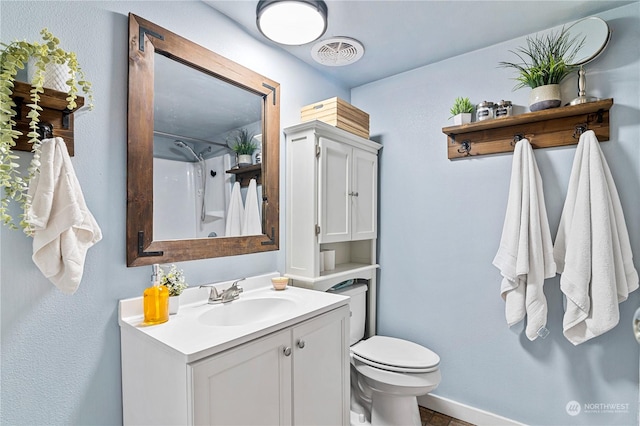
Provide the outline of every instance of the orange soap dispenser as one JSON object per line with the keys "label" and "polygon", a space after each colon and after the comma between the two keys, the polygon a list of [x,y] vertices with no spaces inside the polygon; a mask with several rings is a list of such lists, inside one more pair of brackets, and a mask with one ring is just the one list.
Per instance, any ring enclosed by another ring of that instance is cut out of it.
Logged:
{"label": "orange soap dispenser", "polygon": [[158,264],[153,264],[153,273],[151,278],[152,286],[144,290],[143,297],[144,319],[144,324],[149,325],[153,325],[163,323],[169,321],[169,292],[166,286],[160,284],[158,276],[159,266]]}

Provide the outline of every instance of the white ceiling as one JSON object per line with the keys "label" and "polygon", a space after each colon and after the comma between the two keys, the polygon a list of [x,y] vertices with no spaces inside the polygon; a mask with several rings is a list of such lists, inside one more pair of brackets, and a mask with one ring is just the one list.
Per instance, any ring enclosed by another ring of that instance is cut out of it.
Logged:
{"label": "white ceiling", "polygon": [[[315,43],[299,46],[278,46],[349,88],[355,87],[393,75],[515,38],[572,22],[581,18],[638,1],[586,0],[545,1],[513,0],[475,0],[471,1],[451,0],[446,1],[426,0],[327,0],[329,19],[327,31],[320,40],[342,36],[355,38],[364,45],[365,53],[361,61],[342,67],[329,67],[315,62],[311,56],[311,48]],[[235,21],[257,39],[275,45],[260,34],[255,23],[257,0],[202,0]]]}

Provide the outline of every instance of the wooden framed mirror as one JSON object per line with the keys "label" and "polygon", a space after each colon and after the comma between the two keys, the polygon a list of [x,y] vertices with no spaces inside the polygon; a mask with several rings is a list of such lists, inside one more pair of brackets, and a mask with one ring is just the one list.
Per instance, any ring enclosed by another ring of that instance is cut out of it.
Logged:
{"label": "wooden framed mirror", "polygon": [[[129,14],[128,137],[127,146],[127,266],[135,266],[219,257],[279,250],[279,139],[280,135],[279,84],[236,63],[135,15]],[[174,235],[166,230],[160,231],[154,222],[168,221],[171,232],[183,222],[195,221],[202,233],[214,221],[224,217],[226,208],[218,206],[214,211],[204,205],[207,199],[206,184],[187,202],[181,195],[184,191],[178,190],[174,197],[168,187],[153,176],[157,157],[171,159],[170,155],[192,164],[192,170],[200,170],[201,177],[222,176],[227,183],[242,179],[244,174],[251,173],[260,184],[257,194],[261,205],[259,212],[262,229],[261,235],[231,236],[218,232],[209,232],[204,235]],[[206,155],[230,155],[229,142],[232,134],[246,128],[259,137],[261,160],[244,171],[229,159],[219,170],[209,170]],[[196,204],[193,211],[199,213],[176,218],[161,216],[192,201]],[[170,200],[160,207],[159,198]],[[240,106],[235,101],[245,100]],[[230,103],[218,104],[225,100]]]}

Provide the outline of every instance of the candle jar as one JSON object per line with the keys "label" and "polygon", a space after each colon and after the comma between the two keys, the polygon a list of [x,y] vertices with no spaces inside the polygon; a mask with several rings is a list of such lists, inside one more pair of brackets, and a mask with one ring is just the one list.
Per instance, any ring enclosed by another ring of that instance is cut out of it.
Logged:
{"label": "candle jar", "polygon": [[496,118],[507,117],[512,116],[512,105],[511,101],[509,101],[501,100],[498,104],[495,111],[495,116]]}
{"label": "candle jar", "polygon": [[484,101],[477,105],[476,112],[476,121],[481,121],[494,118],[495,111],[494,102]]}

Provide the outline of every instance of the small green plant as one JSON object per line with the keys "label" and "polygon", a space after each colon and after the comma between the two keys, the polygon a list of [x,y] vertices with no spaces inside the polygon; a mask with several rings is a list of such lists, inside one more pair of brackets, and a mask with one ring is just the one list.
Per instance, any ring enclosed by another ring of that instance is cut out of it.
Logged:
{"label": "small green plant", "polygon": [[170,268],[169,272],[165,272],[162,268],[159,268],[158,277],[160,284],[166,286],[169,291],[169,296],[178,296],[188,287],[182,270],[178,270],[175,264],[172,264]]}
{"label": "small green plant", "polygon": [[499,62],[500,67],[515,68],[519,74],[516,79],[517,83],[513,90],[526,87],[534,88],[545,85],[554,84],[559,84],[564,78],[577,69],[572,63],[577,53],[584,44],[585,38],[579,39],[578,36],[571,38],[567,30],[563,27],[560,31],[526,38],[527,47],[520,47],[514,51],[510,51],[520,59],[520,63],[506,62]]}
{"label": "small green plant", "polygon": [[240,155],[252,155],[258,146],[256,142],[254,142],[254,137],[255,135],[244,128],[242,128],[236,132],[236,134],[233,139],[231,147],[233,151]]}
{"label": "small green plant", "polygon": [[455,100],[453,105],[450,110],[451,116],[450,118],[458,114],[463,113],[472,113],[474,108],[473,104],[470,101],[468,97],[462,98],[464,97],[457,97]]}
{"label": "small green plant", "polygon": [[[67,64],[69,68],[68,95],[66,99],[69,109],[75,108],[79,85],[87,96],[90,110],[93,106],[91,84],[86,78],[79,64],[75,53],[66,51],[59,47],[60,40],[45,28],[40,32],[44,42],[13,41],[9,44],[1,43],[2,49],[0,55],[0,187],[3,192],[0,201],[0,222],[12,229],[18,229],[8,211],[10,199],[20,203],[25,213],[28,209],[30,201],[27,191],[29,182],[39,168],[40,148],[40,140],[37,132],[41,108],[39,104],[41,95],[44,91],[44,77],[46,65],[50,63]],[[24,68],[31,57],[36,69],[32,83],[31,96],[26,106],[28,110],[26,117],[30,119],[29,126],[28,141],[32,146],[33,158],[29,167],[27,176],[22,176],[13,149],[16,144],[16,140],[22,133],[15,129],[16,105],[12,98],[14,84],[18,71]],[[19,226],[28,234],[31,230],[23,215]]]}

